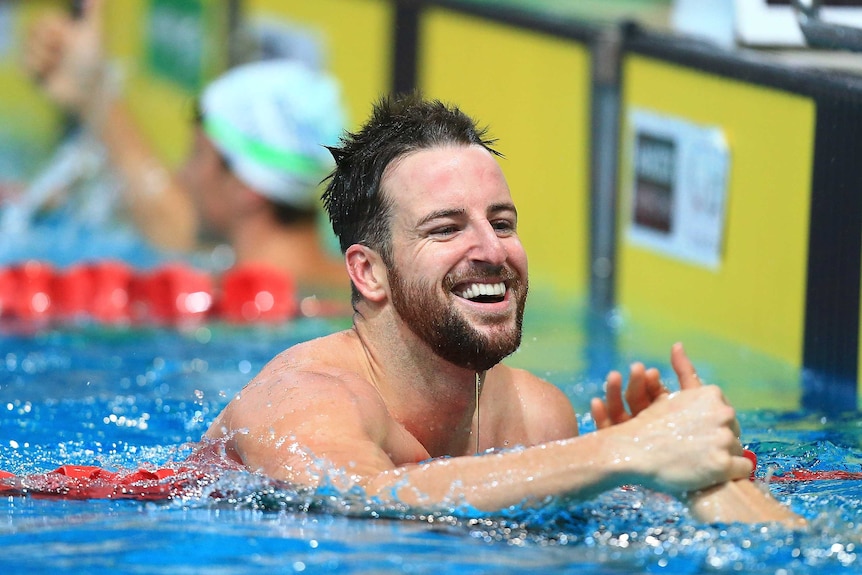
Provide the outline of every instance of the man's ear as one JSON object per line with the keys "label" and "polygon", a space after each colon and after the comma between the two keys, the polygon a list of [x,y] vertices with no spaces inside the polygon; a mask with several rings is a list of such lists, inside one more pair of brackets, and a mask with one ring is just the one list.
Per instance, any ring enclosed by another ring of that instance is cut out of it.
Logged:
{"label": "man's ear", "polygon": [[378,302],[382,301],[387,297],[388,277],[384,263],[378,253],[369,247],[358,244],[353,244],[344,252],[349,276],[353,284],[363,297],[370,301]]}

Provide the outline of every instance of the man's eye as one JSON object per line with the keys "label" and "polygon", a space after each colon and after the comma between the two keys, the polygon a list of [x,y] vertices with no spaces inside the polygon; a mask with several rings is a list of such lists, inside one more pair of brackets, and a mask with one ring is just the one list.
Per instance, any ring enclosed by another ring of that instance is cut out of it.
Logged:
{"label": "man's eye", "polygon": [[501,232],[515,232],[515,224],[508,220],[498,220],[493,222],[492,221],[492,226],[496,231]]}
{"label": "man's eye", "polygon": [[457,232],[458,228],[453,225],[444,226],[435,228],[431,231],[431,235],[440,236],[446,236],[451,235]]}

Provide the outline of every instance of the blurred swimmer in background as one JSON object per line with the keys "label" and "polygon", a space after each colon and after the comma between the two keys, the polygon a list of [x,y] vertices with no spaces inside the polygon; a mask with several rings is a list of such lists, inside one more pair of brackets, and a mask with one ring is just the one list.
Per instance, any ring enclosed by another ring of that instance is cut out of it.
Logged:
{"label": "blurred swimmer in background", "polygon": [[332,169],[332,158],[325,146],[335,144],[345,125],[339,85],[334,78],[297,61],[270,60],[241,65],[223,74],[205,88],[197,102],[193,146],[183,166],[173,172],[157,156],[132,117],[112,78],[102,45],[104,0],[87,0],[79,18],[52,12],[36,22],[29,33],[25,49],[25,67],[44,92],[104,145],[110,164],[121,180],[122,205],[133,223],[151,244],[164,250],[193,252],[211,244],[229,246],[232,253],[227,259],[236,265],[260,264],[288,273],[304,292],[310,288],[345,289],[349,284],[342,259],[328,251],[319,228],[319,182]]}

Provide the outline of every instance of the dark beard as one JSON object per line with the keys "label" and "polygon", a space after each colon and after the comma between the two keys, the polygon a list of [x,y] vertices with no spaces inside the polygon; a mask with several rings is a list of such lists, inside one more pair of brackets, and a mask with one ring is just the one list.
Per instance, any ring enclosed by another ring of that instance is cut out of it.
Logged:
{"label": "dark beard", "polygon": [[[393,266],[388,269],[393,305],[396,311],[414,333],[432,348],[439,357],[455,365],[478,372],[488,370],[516,350],[521,342],[523,316],[528,288],[527,283],[510,271],[508,275],[517,302],[515,324],[513,328],[488,337],[477,330],[452,306],[436,298],[437,291],[434,286],[420,282],[407,284]],[[490,271],[475,273],[469,277],[500,276],[499,269],[494,275]],[[446,285],[454,285],[455,281],[447,281]]]}

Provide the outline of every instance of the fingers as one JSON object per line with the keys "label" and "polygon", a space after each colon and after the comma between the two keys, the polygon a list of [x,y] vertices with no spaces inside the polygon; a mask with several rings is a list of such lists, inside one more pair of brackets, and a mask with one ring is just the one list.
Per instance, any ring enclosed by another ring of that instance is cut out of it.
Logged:
{"label": "fingers", "polygon": [[597,429],[601,429],[628,420],[630,417],[626,411],[622,399],[622,377],[619,372],[613,371],[609,373],[605,386],[606,396],[605,402],[599,398],[594,398],[591,402],[591,414],[596,424]]}
{"label": "fingers", "polygon": [[645,380],[645,369],[643,364],[639,362],[635,362],[630,366],[630,370],[628,384],[626,388],[625,399],[634,416],[648,406],[650,402],[646,397]]}
{"label": "fingers", "polygon": [[83,10],[82,18],[82,22],[84,26],[93,30],[97,33],[101,33],[103,20],[104,4],[104,0],[86,0]]}
{"label": "fingers", "polygon": [[731,460],[731,463],[729,473],[731,480],[739,479],[750,478],[753,471],[755,471],[752,460],[742,455],[734,455]]}
{"label": "fingers", "polygon": [[658,369],[654,368],[650,368],[645,373],[645,381],[648,394],[653,400],[662,395],[670,393],[669,389],[661,382],[660,373]]}
{"label": "fingers", "polygon": [[643,363],[637,362],[631,365],[629,378],[625,394],[625,401],[623,401],[622,384],[622,375],[616,371],[610,372],[605,383],[606,400],[596,399],[591,403],[591,413],[599,429],[627,421],[651,405],[655,400],[669,393],[666,387],[661,383],[659,371],[653,368],[645,370]]}
{"label": "fingers", "polygon": [[56,14],[47,17],[36,24],[30,29],[26,40],[24,54],[24,66],[31,75],[37,78],[43,78],[56,68],[62,57],[66,35],[65,23]]}
{"label": "fingers", "polygon": [[630,417],[623,402],[622,395],[622,375],[616,371],[612,371],[608,376],[606,384],[606,406],[610,420],[614,423],[619,423],[628,420]]}
{"label": "fingers", "polygon": [[631,411],[632,415],[636,415],[648,407],[655,401],[661,397],[669,393],[669,391],[662,383],[660,377],[660,373],[656,368],[652,368],[645,370],[643,364],[638,362],[632,365],[629,381],[625,397]]}
{"label": "fingers", "polygon": [[677,343],[672,346],[671,355],[671,364],[679,380],[680,386],[682,390],[697,388],[702,385],[694,367],[684,350],[681,343]]}
{"label": "fingers", "polygon": [[735,416],[731,422],[730,422],[729,426],[731,430],[736,438],[741,438],[741,426]]}
{"label": "fingers", "polygon": [[591,415],[595,423],[597,429],[603,429],[612,425],[607,413],[607,410],[604,402],[599,398],[593,398],[590,405],[591,409]]}

